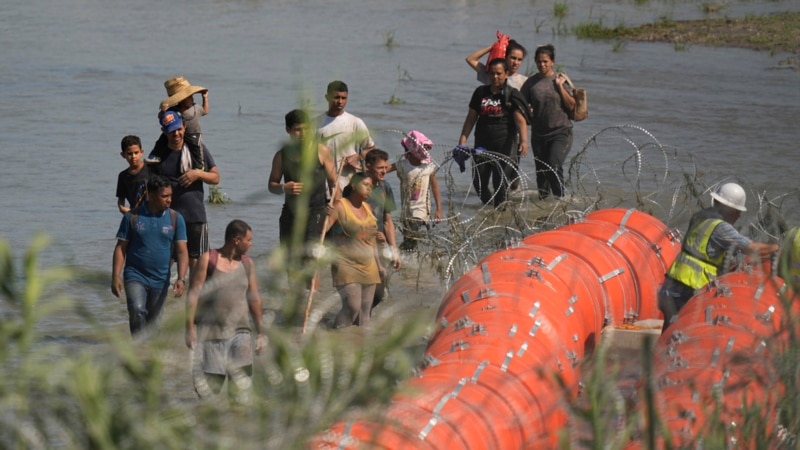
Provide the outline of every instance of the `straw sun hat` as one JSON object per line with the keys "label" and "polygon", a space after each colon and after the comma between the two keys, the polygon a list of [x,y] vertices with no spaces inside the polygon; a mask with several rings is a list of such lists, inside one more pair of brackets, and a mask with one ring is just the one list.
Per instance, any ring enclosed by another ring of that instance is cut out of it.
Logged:
{"label": "straw sun hat", "polygon": [[182,76],[167,79],[164,84],[168,97],[162,101],[162,104],[166,104],[168,108],[177,104],[183,100],[199,92],[206,91],[207,89],[201,86],[193,86]]}

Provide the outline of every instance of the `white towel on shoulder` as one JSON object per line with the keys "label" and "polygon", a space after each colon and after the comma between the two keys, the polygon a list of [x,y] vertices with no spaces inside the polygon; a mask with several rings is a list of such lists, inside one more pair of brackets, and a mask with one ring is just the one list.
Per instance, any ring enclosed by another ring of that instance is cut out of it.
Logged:
{"label": "white towel on shoulder", "polygon": [[185,144],[182,149],[181,158],[181,173],[185,173],[192,169],[192,162],[190,152],[187,146]]}

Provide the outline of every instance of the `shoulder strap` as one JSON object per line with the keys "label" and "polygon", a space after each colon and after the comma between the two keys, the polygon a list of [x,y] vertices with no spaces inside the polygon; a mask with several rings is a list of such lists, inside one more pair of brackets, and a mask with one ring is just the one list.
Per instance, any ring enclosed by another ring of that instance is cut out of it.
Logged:
{"label": "shoulder strap", "polygon": [[[207,268],[206,278],[210,279],[215,270],[218,261],[219,253],[217,249],[210,249],[208,253],[209,253],[209,258]],[[252,262],[250,258],[246,255],[242,255],[242,264],[243,262],[248,278],[250,275],[252,266]]]}
{"label": "shoulder strap", "polygon": [[131,209],[128,214],[129,219],[128,242],[129,245],[132,242],[135,235],[136,224],[138,219],[138,214],[134,213],[134,209]]}
{"label": "shoulder strap", "polygon": [[252,262],[250,258],[246,255],[242,255],[241,259],[246,271],[249,280],[249,278],[252,268]]}
{"label": "shoulder strap", "polygon": [[178,212],[173,209],[169,208],[170,215],[172,227],[173,229],[173,241],[174,241],[177,235],[177,218]]}
{"label": "shoulder strap", "polygon": [[209,258],[207,268],[206,279],[210,278],[215,270],[217,264],[218,258],[218,251],[215,249],[210,249],[208,253],[209,253]]}

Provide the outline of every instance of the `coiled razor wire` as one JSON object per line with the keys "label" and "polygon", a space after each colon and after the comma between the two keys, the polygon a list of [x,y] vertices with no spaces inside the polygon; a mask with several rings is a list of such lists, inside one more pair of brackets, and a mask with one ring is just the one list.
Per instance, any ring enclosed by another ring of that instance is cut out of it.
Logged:
{"label": "coiled razor wire", "polygon": [[[474,165],[494,164],[509,187],[514,180],[506,178],[500,164],[509,164],[508,156],[486,150],[477,164],[471,157],[463,174],[453,157],[453,147],[435,143],[430,153],[441,188],[443,219],[435,220],[432,214],[427,226],[415,231],[405,229],[401,220],[395,220],[399,242],[401,235],[413,235],[417,241],[416,251],[405,254],[404,259],[416,258],[418,265],[418,280],[426,264],[433,268],[447,285],[468,271],[487,255],[499,249],[518,245],[526,236],[581,220],[587,213],[604,208],[634,208],[653,215],[678,231],[683,231],[692,213],[710,205],[709,195],[720,183],[735,181],[748,190],[748,199],[756,199],[758,203],[754,222],[736,225],[747,228],[746,234],[755,239],[777,242],[788,227],[783,213],[788,210],[797,211],[800,204],[800,189],[796,188],[789,192],[770,198],[765,190],[757,192],[741,173],[734,179],[727,177],[704,182],[698,170],[698,162],[693,154],[661,143],[652,133],[639,125],[625,124],[602,128],[587,139],[577,150],[572,151],[563,187],[565,197],[540,200],[534,173],[527,173],[522,166],[530,163],[528,155],[512,173],[517,189],[509,189],[507,200],[497,207],[493,204],[497,192],[493,192],[490,201],[483,205],[472,181]],[[535,163],[544,172],[555,170],[538,159]],[[401,130],[381,130],[387,132],[411,137]],[[492,188],[478,185],[478,189]]]}

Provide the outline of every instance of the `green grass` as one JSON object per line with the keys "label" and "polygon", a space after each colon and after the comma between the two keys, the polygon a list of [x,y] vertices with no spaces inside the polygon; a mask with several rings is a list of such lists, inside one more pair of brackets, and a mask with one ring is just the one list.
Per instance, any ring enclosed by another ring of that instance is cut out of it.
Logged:
{"label": "green grass", "polygon": [[[202,403],[185,394],[191,381],[183,339],[183,314],[165,317],[160,333],[143,342],[132,342],[126,331],[114,330],[80,306],[80,301],[64,296],[63,284],[76,276],[74,271],[60,267],[40,269],[40,255],[49,240],[38,235],[22,258],[13,258],[9,244],[0,238],[0,404],[0,448],[129,449],[244,448],[301,449],[308,438],[356,411],[360,417],[374,414],[379,417],[396,391],[398,382],[409,377],[420,356],[427,314],[400,320],[389,317],[355,341],[354,335],[336,331],[316,330],[301,336],[296,327],[274,326],[269,329],[269,352],[257,358],[254,377],[255,400],[248,406],[233,404],[221,397]],[[600,348],[587,359],[583,390],[571,411],[573,419],[562,431],[561,448],[624,449],[630,437],[640,439],[646,448],[664,434],[652,403],[657,383],[651,372],[649,347],[646,343],[639,358],[643,363],[642,387],[637,392],[639,407],[633,409],[617,385],[618,365]],[[800,428],[798,374],[800,367],[800,347],[795,324],[791,321],[788,350],[768,349],[774,355],[779,379],[783,386],[780,408],[769,415],[756,404],[743,410],[744,421],[736,426],[743,431],[743,448],[793,448]],[[38,332],[40,321],[56,322],[55,312],[67,306],[80,311],[97,340],[96,345],[69,345],[46,339]],[[710,420],[701,435],[703,448],[730,448],[730,425]],[[775,421],[783,426],[785,439],[765,434],[767,423]],[[707,417],[717,417],[712,404]],[[790,306],[792,298],[785,298],[784,307]]]}

